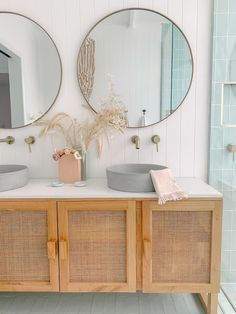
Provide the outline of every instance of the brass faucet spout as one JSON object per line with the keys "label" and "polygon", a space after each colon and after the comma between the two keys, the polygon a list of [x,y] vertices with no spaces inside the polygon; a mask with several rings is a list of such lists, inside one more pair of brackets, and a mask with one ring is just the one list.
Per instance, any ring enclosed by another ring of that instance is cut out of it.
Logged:
{"label": "brass faucet spout", "polygon": [[11,136],[7,136],[6,138],[0,139],[0,143],[14,144],[13,143],[15,142],[15,138]]}

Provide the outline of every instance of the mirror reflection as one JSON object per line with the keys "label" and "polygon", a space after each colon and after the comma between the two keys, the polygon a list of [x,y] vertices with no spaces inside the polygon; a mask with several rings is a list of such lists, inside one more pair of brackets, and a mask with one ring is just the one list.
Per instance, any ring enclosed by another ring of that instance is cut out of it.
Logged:
{"label": "mirror reflection", "polygon": [[0,128],[15,128],[27,125],[38,119],[47,112],[55,100],[59,91],[61,82],[61,64],[59,55],[56,46],[48,34],[38,24],[23,16],[14,13],[0,12]]}
{"label": "mirror reflection", "polygon": [[191,51],[185,36],[175,24],[165,17],[153,11],[142,9],[127,9],[112,14],[102,20],[94,26],[85,39],[81,47],[78,59],[78,79],[83,94],[87,101],[95,111],[99,111],[98,104],[108,93],[108,80],[111,79],[116,92],[127,107],[127,116],[129,127],[139,127],[154,124],[168,117],[183,101],[190,87],[193,73],[193,63]]}

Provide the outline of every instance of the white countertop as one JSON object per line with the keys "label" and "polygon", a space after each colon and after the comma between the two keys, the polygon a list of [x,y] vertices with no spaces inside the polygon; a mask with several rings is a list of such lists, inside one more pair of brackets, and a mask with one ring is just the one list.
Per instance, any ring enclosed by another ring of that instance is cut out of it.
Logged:
{"label": "white countertop", "polygon": [[[0,199],[35,198],[78,198],[132,198],[136,199],[153,198],[153,199],[157,198],[156,193],[135,193],[115,191],[107,187],[106,178],[101,179],[90,179],[86,181],[87,185],[84,187],[76,187],[72,185],[65,185],[62,187],[51,187],[51,179],[33,179],[24,187],[9,191],[0,192]],[[189,194],[189,198],[221,198],[222,194],[201,180],[196,178],[189,178],[176,178],[178,185]]]}

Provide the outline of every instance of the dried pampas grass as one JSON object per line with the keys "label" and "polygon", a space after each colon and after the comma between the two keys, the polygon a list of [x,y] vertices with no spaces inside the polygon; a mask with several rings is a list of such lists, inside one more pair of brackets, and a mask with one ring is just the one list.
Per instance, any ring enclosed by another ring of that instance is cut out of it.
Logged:
{"label": "dried pampas grass", "polygon": [[124,108],[119,106],[112,106],[104,106],[100,112],[99,111],[92,122],[86,121],[80,125],[78,134],[80,138],[80,142],[81,144],[82,150],[86,152],[93,141],[97,141],[98,153],[99,157],[101,155],[103,146],[103,140],[105,136],[108,141],[111,136],[115,133],[113,132],[118,132],[123,133],[126,126],[126,122],[124,112]]}
{"label": "dried pampas grass", "polygon": [[97,114],[93,115],[93,119],[88,120],[80,123],[77,119],[71,118],[67,113],[61,112],[57,114],[51,119],[45,119],[38,122],[35,124],[42,127],[39,136],[46,136],[54,132],[63,136],[66,142],[66,146],[76,149],[80,149],[84,155],[86,154],[92,142],[97,141],[98,155],[101,156],[103,147],[103,140],[105,136],[109,142],[109,137],[113,135],[114,132],[118,132],[123,133],[127,125],[126,114],[125,115],[126,109],[119,97],[114,91],[114,87],[110,83],[110,91],[108,97],[104,98],[100,103],[101,110]]}
{"label": "dried pampas grass", "polygon": [[72,119],[67,113],[61,112],[60,112],[50,119],[44,119],[39,121],[35,123],[37,126],[41,126],[42,128],[39,134],[40,137],[44,137],[51,134],[57,133],[63,137],[65,141],[67,147],[75,148],[78,146],[77,137],[78,122],[77,119]]}

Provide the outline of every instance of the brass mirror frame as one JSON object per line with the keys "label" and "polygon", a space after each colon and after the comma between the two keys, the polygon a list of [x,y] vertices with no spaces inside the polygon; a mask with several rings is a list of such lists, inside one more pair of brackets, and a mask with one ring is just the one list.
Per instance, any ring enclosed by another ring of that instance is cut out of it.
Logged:
{"label": "brass mirror frame", "polygon": [[49,33],[37,22],[25,15],[11,11],[0,11],[0,14],[5,13],[19,16],[25,18],[29,20],[41,28],[47,35],[52,42],[54,47],[55,47],[59,60],[60,68],[60,83],[55,97],[54,98],[52,103],[46,111],[37,119],[30,123],[26,124],[22,126],[17,127],[13,127],[9,129],[7,128],[0,128],[2,130],[7,130],[20,129],[29,126],[38,121],[46,115],[50,110],[55,103],[57,99],[61,89],[62,84],[63,72],[61,57],[58,49],[54,41]]}
{"label": "brass mirror frame", "polygon": [[184,97],[178,106],[174,109],[172,113],[157,122],[144,126],[131,126],[127,127],[131,129],[144,128],[149,127],[162,122],[164,121],[177,111],[179,108],[184,102],[191,88],[194,74],[194,60],[192,50],[189,42],[186,36],[179,26],[171,19],[169,18],[165,15],[157,11],[151,9],[145,8],[129,7],[131,8],[127,8],[115,11],[107,15],[102,18],[91,27],[84,38],[80,47],[77,59],[77,77],[80,89],[81,92],[87,104],[92,110],[94,113],[98,113],[97,112],[92,106],[89,102],[84,93],[79,82],[79,75],[78,71],[79,61],[79,57],[83,46],[90,33],[94,30],[97,25],[107,18],[111,16],[120,12],[128,11],[133,10],[138,10],[142,11],[143,10],[154,13],[158,14],[163,17],[170,21],[181,33],[186,41],[187,44],[190,52],[192,63],[192,72],[191,79],[189,85],[189,86]]}

